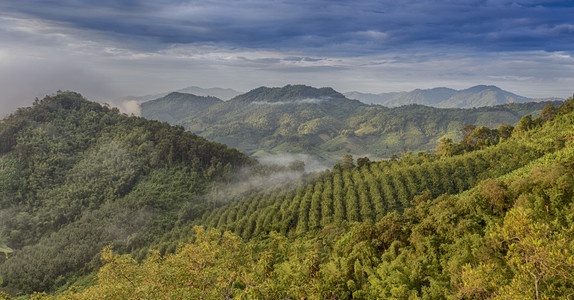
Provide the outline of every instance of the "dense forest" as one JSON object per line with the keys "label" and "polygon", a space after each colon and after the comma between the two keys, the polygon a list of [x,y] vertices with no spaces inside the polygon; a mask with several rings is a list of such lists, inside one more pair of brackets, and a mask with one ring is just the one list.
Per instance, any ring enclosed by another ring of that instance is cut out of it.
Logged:
{"label": "dense forest", "polygon": [[330,88],[317,88],[301,85],[289,85],[281,88],[261,87],[224,102],[216,102],[212,98],[176,93],[142,104],[142,116],[182,126],[208,139],[226,144],[252,156],[263,157],[271,154],[300,153],[310,154],[331,167],[344,155],[368,156],[373,159],[389,158],[395,155],[409,152],[432,152],[442,137],[458,140],[462,137],[460,128],[468,124],[493,128],[505,124],[516,125],[524,115],[536,115],[549,103],[513,103],[495,106],[466,109],[441,109],[414,104],[393,108],[366,104],[350,99]]}
{"label": "dense forest", "polygon": [[36,291],[53,291],[96,270],[100,266],[99,252],[105,245],[111,245],[125,253],[147,252],[147,248],[177,223],[188,223],[201,216],[211,206],[203,195],[218,182],[229,181],[233,173],[256,162],[239,152],[167,124],[124,115],[116,109],[88,101],[77,93],[64,92],[36,101],[32,107],[22,108],[0,122],[0,239],[15,251],[1,260],[0,269],[3,290],[10,294],[29,293]]}
{"label": "dense forest", "polygon": [[269,178],[290,170],[277,166],[262,166],[239,152],[167,124],[124,115],[114,109],[84,100],[79,94],[67,92],[46,98],[4,119],[0,124],[0,168],[1,240],[14,251],[0,261],[3,296],[31,294],[35,298],[90,299],[98,298],[179,299],[253,298],[258,299],[419,299],[555,299],[574,294],[574,131],[574,98],[567,99],[559,108],[548,103],[535,118],[527,114],[516,124],[493,128],[477,125],[459,126],[460,138],[442,137],[434,153],[410,153],[388,160],[375,161],[346,154],[331,170],[303,175],[285,184],[254,185],[245,189],[233,188],[258,175]]}

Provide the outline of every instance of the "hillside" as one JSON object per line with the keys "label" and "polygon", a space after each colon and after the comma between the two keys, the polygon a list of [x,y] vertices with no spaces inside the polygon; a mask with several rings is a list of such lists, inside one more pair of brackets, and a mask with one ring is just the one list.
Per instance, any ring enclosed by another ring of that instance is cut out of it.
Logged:
{"label": "hillside", "polygon": [[305,86],[288,86],[281,88],[259,88],[212,107],[196,118],[188,118],[181,122],[186,128],[211,140],[218,141],[235,147],[248,154],[256,154],[259,150],[274,152],[305,152],[312,149],[319,142],[323,139],[330,139],[330,135],[337,135],[339,130],[345,127],[345,120],[347,116],[354,114],[357,109],[366,106],[358,101],[349,100],[339,93],[329,88],[317,89]]}
{"label": "hillside", "polygon": [[[367,105],[358,101],[349,99],[330,88],[317,89],[312,87],[299,85],[290,85],[280,88],[271,88],[261,87],[227,101],[216,104],[197,114],[194,110],[180,112],[183,117],[173,123],[185,126],[189,130],[208,139],[229,145],[255,157],[265,157],[269,155],[300,153],[309,154],[329,165],[333,165],[345,154],[351,154],[355,156],[367,156],[373,159],[387,158],[411,151],[433,151],[442,137],[448,137],[458,140],[462,135],[460,129],[467,124],[472,124],[494,128],[504,124],[515,125],[524,115],[532,114],[536,115],[547,103],[508,104],[499,106],[470,109],[441,109],[418,105],[409,105],[391,109],[380,106]],[[170,109],[159,106],[156,115]],[[149,114],[144,103],[141,110],[144,115]]]}
{"label": "hillside", "polygon": [[416,104],[441,108],[469,108],[491,106],[501,105],[511,103],[521,103],[537,101],[542,99],[533,99],[517,95],[494,86],[479,85],[463,90],[456,90],[442,87],[430,89],[418,89],[408,92],[400,92],[373,94],[355,92],[345,93],[346,96],[352,99],[356,99],[371,104],[376,104],[391,107],[396,107],[409,104]]}
{"label": "hillside", "polygon": [[214,105],[223,102],[221,99],[213,97],[205,97],[192,94],[176,92],[172,92],[172,93],[154,100],[148,101],[141,104],[141,116],[148,119],[169,122],[167,123],[176,124],[180,119],[192,117]]}
{"label": "hillside", "polygon": [[194,227],[195,239],[182,245],[176,253],[163,256],[156,252],[139,264],[129,256],[118,255],[108,247],[101,252],[106,263],[98,273],[98,284],[79,292],[73,289],[60,296],[64,298],[85,299],[97,297],[138,298],[243,298],[266,299],[292,298],[333,299],[453,299],[554,299],[573,294],[574,248],[574,97],[558,108],[547,107],[539,118],[524,117],[509,135],[482,127],[470,129],[459,144],[446,144],[463,150],[455,154],[445,151],[432,155],[406,156],[396,161],[355,161],[349,156],[332,170],[313,175],[287,185],[248,193],[205,213],[201,223],[208,228]]}
{"label": "hillside", "polygon": [[22,108],[0,122],[0,237],[14,252],[0,260],[1,289],[13,295],[35,291],[54,291],[88,275],[99,267],[99,251],[108,244],[122,252],[145,256],[150,246],[157,247],[156,240],[177,224],[190,224],[205,212],[211,204],[204,195],[219,184],[233,182],[236,172],[256,163],[233,148],[208,141],[201,137],[161,122],[123,115],[117,109],[90,102],[74,92],[62,92],[35,102],[32,107]]}

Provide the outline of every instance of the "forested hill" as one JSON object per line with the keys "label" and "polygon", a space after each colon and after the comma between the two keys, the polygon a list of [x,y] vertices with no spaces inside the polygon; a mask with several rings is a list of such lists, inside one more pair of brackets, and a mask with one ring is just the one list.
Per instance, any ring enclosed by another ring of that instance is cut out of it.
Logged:
{"label": "forested hill", "polygon": [[290,299],[562,299],[574,294],[574,124],[574,98],[570,98],[559,109],[548,105],[537,118],[523,117],[515,128],[507,127],[503,130],[468,126],[460,143],[443,140],[436,154],[407,155],[396,161],[371,162],[363,158],[355,160],[349,156],[332,170],[304,178],[297,182],[247,194],[230,203],[206,212],[202,219],[204,227],[195,227],[195,239],[182,245],[176,253],[165,255],[155,252],[141,262],[107,248],[101,252],[106,263],[98,273],[98,284],[81,291],[72,289],[55,298],[73,299],[112,298],[166,298],[189,299],[209,298]]}
{"label": "forested hill", "polygon": [[[462,136],[460,130],[464,125],[472,124],[494,128],[504,124],[515,125],[524,115],[531,114],[537,115],[548,103],[517,103],[471,109],[442,109],[418,105],[409,105],[390,109],[385,107],[365,104],[355,100],[351,100],[330,88],[317,88],[301,85],[290,85],[280,88],[271,88],[261,87],[227,101],[216,104],[197,114],[195,110],[186,110],[182,107],[180,113],[183,117],[173,122],[209,139],[226,144],[256,157],[268,154],[297,153],[311,154],[332,164],[336,163],[343,155],[349,153],[355,156],[368,156],[372,158],[386,158],[410,151],[433,151],[443,137],[459,140]],[[144,102],[142,106],[142,115],[149,115]],[[159,106],[153,113],[159,114],[162,110]],[[172,109],[166,107],[163,111],[167,113]]]}
{"label": "forested hill", "polygon": [[214,105],[224,101],[215,97],[204,97],[191,94],[177,92],[173,92],[165,96],[151,101],[145,102],[141,104],[141,116],[149,119],[163,121],[167,122],[171,124],[176,124],[180,119],[192,117]]}
{"label": "forested hill", "polygon": [[232,180],[236,171],[256,163],[238,151],[207,140],[178,127],[138,117],[129,117],[112,108],[88,101],[78,94],[71,92],[65,92],[36,101],[32,107],[22,108],[0,122],[0,239],[15,251],[0,262],[1,288],[11,294],[36,291],[53,291],[95,270],[99,264],[98,252],[109,243],[122,252],[145,253],[149,247],[176,223],[189,223],[203,214],[210,205],[203,195],[219,182]]}

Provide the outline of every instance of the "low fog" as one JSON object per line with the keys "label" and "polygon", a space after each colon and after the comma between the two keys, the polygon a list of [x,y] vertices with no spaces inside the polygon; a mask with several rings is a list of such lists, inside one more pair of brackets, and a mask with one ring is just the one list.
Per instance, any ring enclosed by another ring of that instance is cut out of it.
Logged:
{"label": "low fog", "polygon": [[323,171],[331,167],[324,161],[314,156],[308,154],[298,153],[287,153],[283,154],[266,154],[255,157],[260,163],[265,164],[275,164],[287,167],[291,162],[299,160],[305,162],[305,172],[318,172]]}
{"label": "low fog", "polygon": [[272,102],[262,101],[252,102],[253,105],[269,105],[273,106],[278,105],[289,105],[310,104],[318,104],[330,100],[326,98],[325,99],[311,98],[307,98],[305,99],[298,100],[292,101],[284,101]]}

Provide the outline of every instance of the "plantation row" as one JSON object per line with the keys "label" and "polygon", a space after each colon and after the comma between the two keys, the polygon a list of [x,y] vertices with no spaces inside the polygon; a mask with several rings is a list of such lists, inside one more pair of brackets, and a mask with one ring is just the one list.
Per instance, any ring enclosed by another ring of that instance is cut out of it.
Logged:
{"label": "plantation row", "polygon": [[253,193],[242,198],[232,200],[231,204],[222,206],[204,215],[202,223],[210,227],[231,231],[244,238],[275,231],[285,234],[300,234],[319,229],[331,224],[336,225],[353,222],[376,222],[392,211],[401,211],[410,206],[413,197],[427,191],[434,197],[444,194],[457,194],[475,186],[480,180],[507,173],[524,165],[537,157],[533,149],[514,143],[506,142],[486,150],[473,152],[463,156],[443,157],[424,156],[415,158],[406,157],[398,161],[383,161],[366,164],[360,167],[349,167],[337,166],[330,171],[303,179],[296,183]]}

